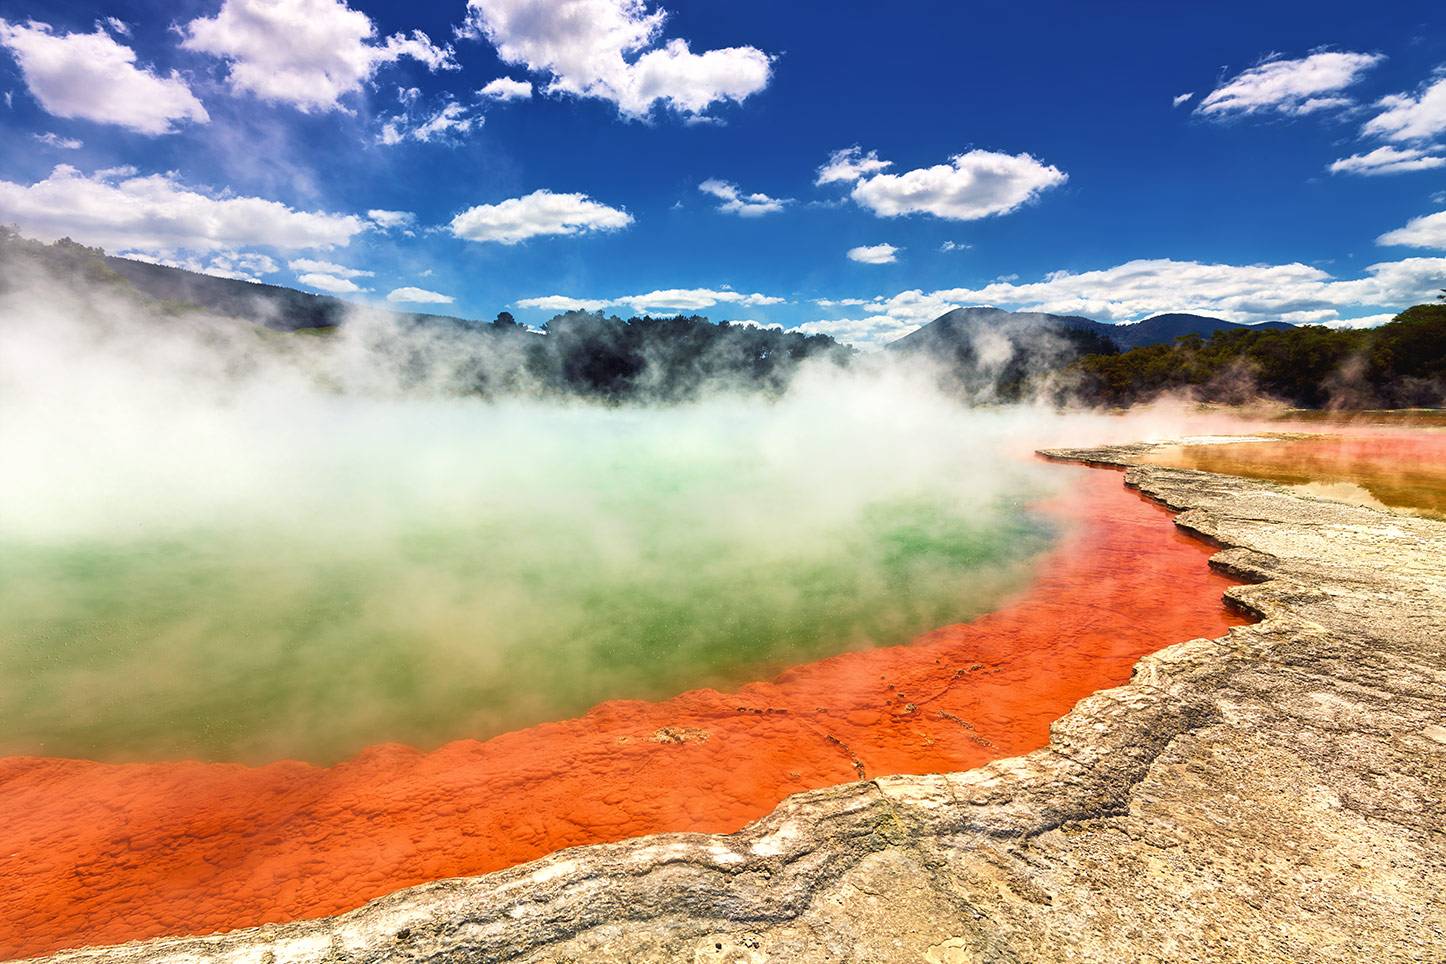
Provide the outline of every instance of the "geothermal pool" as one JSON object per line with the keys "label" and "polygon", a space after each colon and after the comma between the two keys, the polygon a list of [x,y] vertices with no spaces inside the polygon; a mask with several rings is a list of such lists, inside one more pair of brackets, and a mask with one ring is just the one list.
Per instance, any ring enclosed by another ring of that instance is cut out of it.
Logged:
{"label": "geothermal pool", "polygon": [[[1047,743],[1049,723],[1087,694],[1126,681],[1137,658],[1170,642],[1218,634],[1243,620],[1221,604],[1226,580],[1206,567],[1210,549],[1175,532],[1165,511],[1123,488],[1117,472],[1018,461],[1023,477],[1039,480],[1030,501],[988,527],[933,506],[890,510],[841,542],[868,564],[869,580],[826,573],[781,603],[736,577],[726,585],[756,612],[747,620],[712,598],[655,618],[652,598],[639,610],[691,640],[680,657],[660,627],[643,649],[566,652],[584,668],[651,658],[664,668],[610,673],[602,689],[569,682],[561,698],[502,699],[509,709],[469,715],[452,709],[482,690],[463,690],[436,711],[344,713],[348,727],[267,729],[263,713],[208,734],[203,721],[236,705],[156,701],[164,725],[149,721],[144,707],[98,707],[91,726],[51,731],[27,723],[35,747],[0,761],[6,818],[0,827],[0,955],[20,955],[176,933],[197,933],[339,912],[412,883],[498,869],[569,846],[672,830],[734,831],[796,791],[890,773],[958,770]],[[482,720],[482,732],[440,745],[384,738],[334,762],[331,754],[391,727],[435,737]],[[243,745],[252,754],[268,743],[285,745],[297,759],[225,763]],[[146,684],[152,681],[123,649],[143,629],[98,646]],[[526,663],[516,685],[547,688],[562,671]],[[568,709],[609,687],[621,695],[568,718]],[[587,614],[601,620],[619,618],[617,600]],[[717,654],[742,633],[743,658]],[[59,736],[66,753],[42,753],[39,743]],[[185,643],[178,627],[155,660]],[[685,685],[694,664],[710,689]],[[66,571],[83,583],[92,571],[78,562]],[[552,720],[496,733],[529,716]],[[454,675],[482,672],[459,656]],[[53,661],[48,669],[64,681],[73,668]],[[374,699],[364,674],[346,680]],[[624,639],[626,627],[606,629],[600,639]],[[324,619],[298,630],[298,647]],[[890,613],[885,623],[869,622],[870,609]],[[111,685],[124,692],[132,676],[117,676]],[[152,735],[168,727],[179,731],[159,743]],[[92,633],[107,632],[103,606]],[[205,581],[186,592],[217,591]],[[367,624],[343,619],[348,632]]]}
{"label": "geothermal pool", "polygon": [[1167,513],[1123,488],[1117,473],[1039,462],[1032,449],[1103,432],[1137,436],[1130,423],[1021,409],[969,410],[900,372],[802,373],[784,398],[722,397],[666,408],[613,408],[537,400],[488,403],[382,375],[393,355],[340,339],[323,355],[259,354],[248,340],[217,351],[232,325],[195,337],[147,322],[129,336],[123,317],[99,339],[77,308],[17,322],[0,362],[6,466],[0,484],[0,957],[338,913],[412,883],[503,868],[562,848],[662,831],[734,831],[797,791],[890,773],[961,769],[1044,745],[1050,724],[1084,695],[1125,681],[1140,654],[1241,622],[1220,601],[1226,581],[1205,565],[1210,550],[1174,532]]}

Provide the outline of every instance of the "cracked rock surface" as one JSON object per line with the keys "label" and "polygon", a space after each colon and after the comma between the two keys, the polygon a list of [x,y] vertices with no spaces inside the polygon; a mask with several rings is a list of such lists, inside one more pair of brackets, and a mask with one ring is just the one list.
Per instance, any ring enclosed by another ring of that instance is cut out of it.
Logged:
{"label": "cracked rock surface", "polygon": [[670,834],[566,851],[508,871],[411,887],[334,918],[59,953],[55,962],[687,961],[706,962],[920,961],[941,964],[981,961],[1446,961],[1446,523],[1302,496],[1264,482],[1135,464],[1147,446],[1045,452],[1055,458],[1126,468],[1125,482],[1180,513],[1176,524],[1222,547],[1211,564],[1249,582],[1226,597],[1262,620],[1219,639],[1180,642],[1140,661],[1130,684],[1087,697],[1053,726],[1050,747],[964,773],[889,777],[791,796],[769,816],[733,835]]}

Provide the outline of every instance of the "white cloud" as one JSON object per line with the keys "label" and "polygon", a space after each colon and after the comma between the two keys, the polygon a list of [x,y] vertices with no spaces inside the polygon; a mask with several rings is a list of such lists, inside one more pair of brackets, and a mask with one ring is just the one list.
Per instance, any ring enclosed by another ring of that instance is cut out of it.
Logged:
{"label": "white cloud", "polygon": [[425,143],[438,141],[457,144],[462,136],[483,125],[485,119],[479,115],[470,113],[468,107],[449,99],[437,110],[421,117],[413,118],[410,114],[392,116],[384,122],[378,141],[385,145],[394,145],[406,139]]}
{"label": "white cloud", "polygon": [[1324,322],[1327,327],[1339,329],[1357,329],[1374,328],[1392,321],[1397,313],[1383,313],[1345,319],[1338,319]]}
{"label": "white cloud", "polygon": [[1177,108],[1186,103],[1194,97],[1194,91],[1182,93],[1176,96],[1172,99],[1172,107]]}
{"label": "white cloud", "polygon": [[866,317],[827,319],[805,323],[800,330],[825,333],[863,347],[886,343],[911,332],[946,311],[969,305],[992,305],[1062,314],[1077,314],[1108,322],[1126,322],[1169,311],[1190,311],[1244,323],[1277,320],[1299,323],[1329,323],[1341,320],[1339,315],[1374,308],[1398,309],[1431,297],[1446,272],[1446,258],[1414,258],[1373,264],[1357,279],[1338,279],[1316,267],[1297,263],[1277,265],[1229,265],[1162,259],[1133,261],[1107,269],[1078,273],[1056,272],[1032,283],[997,281],[976,289],[909,290],[865,304]]}
{"label": "white cloud", "polygon": [[1351,104],[1351,100],[1340,93],[1360,80],[1364,73],[1384,59],[1382,55],[1351,52],[1320,51],[1296,60],[1271,59],[1240,73],[1204,97],[1194,113],[1217,118],[1271,111],[1289,115],[1302,115]]}
{"label": "white cloud", "polygon": [[249,92],[264,100],[291,104],[304,112],[342,110],[340,97],[360,90],[380,66],[409,56],[433,70],[455,69],[451,47],[438,47],[421,31],[393,34],[382,43],[372,43],[377,31],[370,17],[339,0],[224,0],[217,16],[192,20],[184,29],[182,47],[216,56],[228,62],[227,81],[235,92]]}
{"label": "white cloud", "polygon": [[946,253],[972,250],[973,244],[955,242],[951,240],[947,240],[941,244],[939,251]]}
{"label": "white cloud", "polygon": [[636,312],[649,312],[670,309],[682,311],[700,310],[722,303],[750,306],[764,306],[782,303],[785,299],[758,293],[746,294],[727,289],[719,290],[698,288],[694,289],[672,289],[656,290],[648,293],[625,296],[614,300],[614,304],[627,304]]}
{"label": "white cloud", "polygon": [[582,299],[559,295],[552,295],[523,299],[515,302],[516,307],[558,311],[597,311],[610,307],[626,306],[640,314],[667,311],[696,311],[722,304],[733,304],[751,307],[773,305],[783,303],[785,299],[760,293],[742,293],[727,288],[721,289],[694,288],[690,289],[665,289],[607,299]]}
{"label": "white cloud", "polygon": [[848,259],[859,263],[875,265],[895,263],[897,253],[900,249],[893,245],[885,243],[874,245],[860,246],[849,249],[847,253]]}
{"label": "white cloud", "polygon": [[380,229],[385,230],[403,229],[408,228],[415,224],[416,218],[415,214],[411,212],[380,209],[372,209],[367,211],[367,218]]}
{"label": "white cloud", "polygon": [[854,200],[880,216],[893,217],[916,213],[925,213],[950,220],[972,220],[1011,212],[1048,189],[1065,183],[1067,175],[1027,154],[1011,155],[994,151],[974,150],[952,157],[950,163],[908,171],[901,174],[879,173],[858,179],[851,193]]}
{"label": "white cloud", "polygon": [[527,81],[520,81],[507,77],[498,77],[487,84],[478,91],[479,96],[501,102],[531,98],[533,94],[533,85]]}
{"label": "white cloud", "polygon": [[866,305],[871,303],[868,299],[852,298],[845,298],[843,299],[814,299],[813,303],[821,307],[827,308],[840,307],[853,307]]}
{"label": "white cloud", "polygon": [[45,145],[63,150],[77,150],[83,147],[83,142],[77,139],[63,137],[52,132],[46,132],[33,134],[36,140]]}
{"label": "white cloud", "polygon": [[771,73],[771,57],[754,47],[730,47],[693,54],[686,40],[674,39],[658,47],[666,11],[649,11],[645,0],[565,0],[541,4],[533,0],[469,0],[467,23],[460,33],[485,36],[502,61],[550,76],[547,92],[604,99],[615,104],[622,113],[635,117],[647,117],[658,104],[685,114],[698,115],[714,104],[725,101],[739,102],[767,87]]}
{"label": "white cloud", "polygon": [[816,172],[815,185],[837,182],[856,182],[862,178],[876,174],[892,166],[892,162],[880,160],[875,150],[864,154],[859,145],[834,151],[829,158]]}
{"label": "white cloud", "polygon": [[725,213],[737,214],[742,217],[759,217],[767,214],[781,212],[786,204],[791,203],[792,199],[786,198],[774,198],[762,193],[742,194],[735,184],[715,178],[711,178],[699,183],[699,190],[723,201],[716,210]]}
{"label": "white cloud", "polygon": [[367,226],[360,217],[315,211],[299,211],[278,202],[256,197],[214,197],[183,185],[173,174],[138,176],[132,168],[98,171],[88,177],[69,165],[59,165],[45,179],[29,185],[0,180],[0,223],[15,223],[29,233],[49,240],[68,235],[76,240],[116,250],[129,249],[159,253],[182,251],[208,252],[258,246],[293,250],[344,246]]}
{"label": "white cloud", "polygon": [[112,32],[122,36],[130,37],[131,32],[131,28],[126,22],[112,16],[106,16],[103,20],[104,25],[109,28]]}
{"label": "white cloud", "polygon": [[288,268],[295,272],[331,275],[335,277],[351,279],[374,276],[374,272],[366,270],[356,269],[341,265],[333,262],[302,258],[288,261]]}
{"label": "white cloud", "polygon": [[1409,221],[1405,226],[1383,234],[1377,239],[1377,243],[1383,245],[1393,245],[1446,250],[1446,210],[1436,213],[1415,218]]}
{"label": "white cloud", "polygon": [[432,304],[451,304],[455,302],[455,297],[426,289],[408,286],[394,289],[385,297],[387,301],[393,303]]}
{"label": "white cloud", "polygon": [[194,257],[184,258],[175,258],[152,255],[142,252],[121,252],[121,257],[153,264],[158,264],[213,276],[256,283],[261,281],[260,275],[276,273],[279,269],[277,263],[267,255],[251,252],[223,251],[214,255],[208,260]]}
{"label": "white cloud", "polygon": [[364,292],[370,290],[359,286],[352,279],[324,273],[306,273],[298,276],[298,281],[302,284],[323,291],[334,294],[348,294]]}
{"label": "white cloud", "polygon": [[1439,168],[1446,165],[1446,156],[1431,154],[1416,148],[1400,149],[1387,145],[1368,152],[1336,160],[1327,167],[1331,173],[1345,173],[1367,175],[1387,175]]}
{"label": "white cloud", "polygon": [[768,330],[782,330],[783,326],[779,323],[774,323],[762,322],[752,319],[727,319],[725,322],[731,326],[752,328]]}
{"label": "white cloud", "polygon": [[805,334],[825,334],[843,343],[866,349],[880,347],[919,328],[920,323],[903,322],[886,315],[876,315],[858,319],[841,319],[808,321],[798,326],[796,330]]}
{"label": "white cloud", "polygon": [[496,204],[477,205],[457,215],[449,225],[454,236],[478,242],[495,242],[510,245],[541,235],[573,235],[598,231],[618,230],[632,223],[633,217],[625,211],[607,206],[579,193],[559,194],[543,189],[522,197],[509,199]]}
{"label": "white cloud", "polygon": [[56,35],[49,25],[32,21],[20,26],[0,19],[0,43],[14,54],[29,89],[46,112],[58,117],[116,124],[144,134],[157,135],[173,133],[177,121],[209,122],[209,115],[177,72],[162,77],[150,69],[136,66],[136,53],[99,27],[92,33]]}
{"label": "white cloud", "polygon": [[581,299],[558,295],[551,295],[518,300],[514,304],[517,308],[534,309],[558,312],[582,311],[591,312],[599,311],[613,304],[610,300]]}
{"label": "white cloud", "polygon": [[1436,79],[1424,87],[1414,96],[1407,94],[1389,95],[1376,103],[1383,110],[1363,125],[1362,133],[1395,142],[1429,140],[1446,133],[1446,75],[1439,75]]}

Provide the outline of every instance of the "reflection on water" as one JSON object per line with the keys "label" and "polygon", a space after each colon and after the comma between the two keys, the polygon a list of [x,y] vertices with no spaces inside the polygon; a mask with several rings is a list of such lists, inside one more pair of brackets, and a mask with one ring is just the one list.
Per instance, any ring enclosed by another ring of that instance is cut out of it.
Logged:
{"label": "reflection on water", "polygon": [[1228,474],[1299,486],[1313,486],[1311,492],[1330,498],[1344,493],[1347,501],[1369,505],[1349,489],[1325,488],[1345,485],[1358,487],[1381,504],[1446,519],[1446,433],[1423,432],[1409,435],[1326,436],[1265,442],[1163,447],[1150,452],[1146,460],[1153,464]]}

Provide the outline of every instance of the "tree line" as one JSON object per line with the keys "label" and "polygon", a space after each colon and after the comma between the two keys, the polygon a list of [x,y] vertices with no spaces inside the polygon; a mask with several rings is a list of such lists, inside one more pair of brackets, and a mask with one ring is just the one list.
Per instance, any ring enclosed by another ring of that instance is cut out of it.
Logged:
{"label": "tree line", "polygon": [[1337,329],[1314,325],[1280,330],[1238,330],[1217,332],[1209,338],[1187,335],[1169,344],[1142,347],[1116,354],[1094,354],[1078,359],[1065,369],[1060,389],[1087,403],[1124,407],[1173,392],[1184,392],[1199,400],[1231,404],[1266,396],[1306,408],[1333,406],[1351,408],[1440,406],[1446,399],[1446,303],[1411,307],[1383,326],[1372,329]]}

